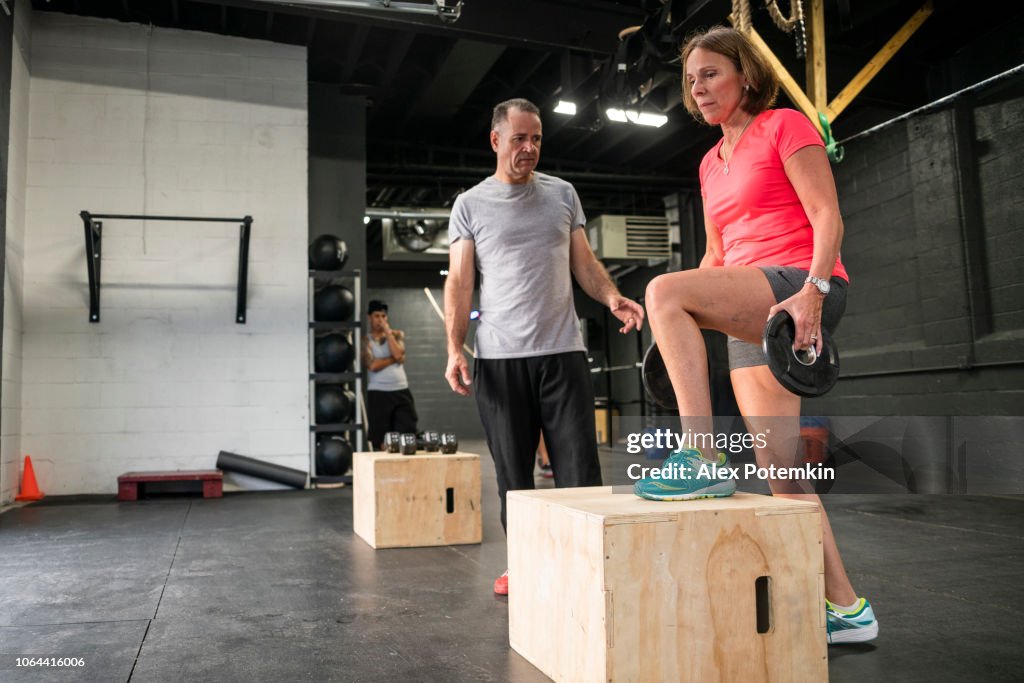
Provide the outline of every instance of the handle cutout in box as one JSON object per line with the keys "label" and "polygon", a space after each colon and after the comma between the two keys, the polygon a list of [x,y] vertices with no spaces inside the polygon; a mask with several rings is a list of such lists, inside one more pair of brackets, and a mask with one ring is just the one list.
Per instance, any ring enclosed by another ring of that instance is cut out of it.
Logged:
{"label": "handle cutout in box", "polygon": [[448,514],[454,513],[455,508],[454,503],[454,488],[449,486],[446,490],[446,510]]}
{"label": "handle cutout in box", "polygon": [[760,576],[755,581],[756,620],[757,626],[757,633],[762,634],[768,633],[772,630],[771,577],[767,576]]}

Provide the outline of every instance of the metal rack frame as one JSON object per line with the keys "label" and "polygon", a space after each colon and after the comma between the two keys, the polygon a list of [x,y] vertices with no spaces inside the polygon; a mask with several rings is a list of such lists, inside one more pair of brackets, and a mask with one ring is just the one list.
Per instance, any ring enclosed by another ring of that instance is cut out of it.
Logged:
{"label": "metal rack frame", "polygon": [[[309,270],[308,313],[309,320],[308,329],[314,333],[309,335],[309,355],[312,365],[315,347],[315,331],[338,331],[351,330],[354,352],[353,371],[338,373],[317,373],[313,367],[309,374],[310,390],[310,480],[316,479],[315,444],[317,434],[328,432],[355,432],[354,453],[364,450],[365,426],[363,419],[363,384],[364,374],[362,364],[362,323],[359,319],[362,310],[361,297],[361,270],[355,269],[350,271],[341,270],[333,271]],[[354,320],[345,322],[313,322],[313,304],[315,293],[315,282],[349,280],[353,282],[354,308]],[[334,383],[353,382],[356,399],[354,422],[319,425],[315,423],[315,387],[317,383]],[[351,482],[351,477],[342,477],[347,484]]]}

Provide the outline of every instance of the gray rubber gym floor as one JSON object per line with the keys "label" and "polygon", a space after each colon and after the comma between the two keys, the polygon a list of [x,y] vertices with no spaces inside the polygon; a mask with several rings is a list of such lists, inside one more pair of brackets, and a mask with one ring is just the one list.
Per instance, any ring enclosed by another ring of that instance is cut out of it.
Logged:
{"label": "gray rubber gym floor", "polygon": [[[49,501],[0,514],[0,681],[543,681],[547,678],[507,646],[507,600],[492,594],[493,579],[505,569],[505,544],[498,517],[493,468],[484,457],[484,541],[483,545],[374,551],[351,531],[351,489],[231,494],[222,499],[168,498],[120,504],[112,500]],[[1024,663],[1018,615],[1024,599],[1024,499],[1003,497],[864,495],[828,497],[827,503],[854,585],[874,603],[881,625],[881,637],[873,644],[829,649],[831,682],[1019,680]],[[15,669],[13,655],[78,656],[86,665],[79,670]],[[482,443],[469,443],[462,450],[486,453]]]}

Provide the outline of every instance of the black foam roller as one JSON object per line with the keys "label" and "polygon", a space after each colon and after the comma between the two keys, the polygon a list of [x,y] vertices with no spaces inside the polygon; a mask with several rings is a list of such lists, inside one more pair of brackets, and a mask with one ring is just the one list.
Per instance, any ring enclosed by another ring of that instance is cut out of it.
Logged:
{"label": "black foam roller", "polygon": [[302,471],[273,464],[225,451],[220,451],[216,465],[218,469],[236,472],[276,482],[299,489],[305,489],[307,473]]}

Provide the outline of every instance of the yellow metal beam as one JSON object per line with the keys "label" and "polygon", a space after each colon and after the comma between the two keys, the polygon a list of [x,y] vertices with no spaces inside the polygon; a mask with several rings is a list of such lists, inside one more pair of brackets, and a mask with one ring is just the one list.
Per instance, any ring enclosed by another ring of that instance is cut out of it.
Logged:
{"label": "yellow metal beam", "polygon": [[824,111],[828,104],[826,72],[826,57],[824,11],[824,0],[806,0],[805,5],[805,18],[807,42],[806,67],[806,91],[813,105],[817,111]]}
{"label": "yellow metal beam", "polygon": [[[751,27],[745,34],[757,51],[768,61],[780,82],[781,86],[792,101],[811,121],[819,131],[823,133],[822,127],[817,115],[817,110],[814,105],[804,92],[756,31]],[[732,22],[732,14],[728,17]]]}
{"label": "yellow metal beam", "polygon": [[927,0],[924,4],[893,36],[834,99],[825,110],[826,116],[830,123],[839,115],[906,42],[920,26],[933,12],[933,0]]}

